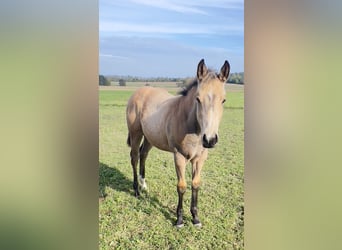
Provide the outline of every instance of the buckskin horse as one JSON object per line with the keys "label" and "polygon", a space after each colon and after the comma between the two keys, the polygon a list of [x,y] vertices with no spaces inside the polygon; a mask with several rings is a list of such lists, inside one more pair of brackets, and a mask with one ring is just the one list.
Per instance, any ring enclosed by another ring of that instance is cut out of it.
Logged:
{"label": "buckskin horse", "polygon": [[[133,171],[133,185],[135,196],[139,196],[138,180],[141,190],[147,187],[145,180],[145,162],[149,152],[153,146],[161,150],[173,153],[176,172],[178,180],[177,187],[178,196],[177,217],[176,226],[179,228],[183,226],[183,196],[186,190],[185,170],[186,164],[190,161],[192,165],[192,185],[191,212],[193,219],[192,221],[194,225],[200,227],[201,223],[198,217],[198,211],[197,204],[201,170],[208,154],[208,148],[213,148],[218,141],[218,132],[219,126],[222,116],[226,93],[225,90],[225,83],[229,76],[230,68],[228,61],[225,61],[219,73],[209,70],[202,58],[197,67],[197,77],[177,96],[169,94],[166,90],[159,88],[147,87],[143,87],[137,90],[130,98],[127,105],[126,115],[128,130],[128,136],[127,143],[131,148],[130,154]],[[137,165],[140,158],[139,178],[137,174]]]}

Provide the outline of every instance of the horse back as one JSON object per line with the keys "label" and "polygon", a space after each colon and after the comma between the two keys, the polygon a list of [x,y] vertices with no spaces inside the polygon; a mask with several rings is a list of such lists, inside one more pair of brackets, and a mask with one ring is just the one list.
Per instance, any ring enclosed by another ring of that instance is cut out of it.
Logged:
{"label": "horse back", "polygon": [[139,113],[153,111],[159,107],[164,102],[168,99],[173,97],[173,96],[163,89],[150,87],[142,87],[135,91],[131,97],[130,98],[127,105],[127,113],[136,112],[134,113]]}
{"label": "horse back", "polygon": [[166,132],[165,130],[172,101],[175,97],[163,89],[150,87],[144,87],[137,90],[130,98],[127,105],[127,122],[129,133],[142,133],[150,142],[154,146],[163,150],[169,151]]}

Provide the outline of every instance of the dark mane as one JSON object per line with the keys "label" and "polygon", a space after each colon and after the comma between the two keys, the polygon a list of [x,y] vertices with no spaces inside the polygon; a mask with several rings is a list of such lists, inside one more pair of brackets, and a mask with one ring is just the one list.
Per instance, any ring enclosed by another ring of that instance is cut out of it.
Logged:
{"label": "dark mane", "polygon": [[186,86],[179,92],[177,93],[183,96],[186,96],[190,90],[194,87],[197,87],[198,83],[197,78],[196,78],[192,80],[191,83]]}
{"label": "dark mane", "polygon": [[[180,92],[177,93],[183,96],[186,96],[191,89],[195,87],[197,87],[198,83],[197,78],[193,78],[195,79],[191,80],[190,84],[186,85]],[[219,76],[211,69],[208,69],[208,73],[212,73],[208,75],[212,76],[210,77],[215,77]]]}

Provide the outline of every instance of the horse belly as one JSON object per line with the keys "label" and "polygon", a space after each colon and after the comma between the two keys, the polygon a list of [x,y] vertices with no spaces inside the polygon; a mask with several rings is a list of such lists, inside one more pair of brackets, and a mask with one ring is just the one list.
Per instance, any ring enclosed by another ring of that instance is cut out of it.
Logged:
{"label": "horse belly", "polygon": [[171,151],[169,146],[167,137],[165,131],[166,133],[165,128],[162,123],[161,121],[142,121],[142,125],[143,133],[144,135],[151,144],[161,150],[166,151]]}

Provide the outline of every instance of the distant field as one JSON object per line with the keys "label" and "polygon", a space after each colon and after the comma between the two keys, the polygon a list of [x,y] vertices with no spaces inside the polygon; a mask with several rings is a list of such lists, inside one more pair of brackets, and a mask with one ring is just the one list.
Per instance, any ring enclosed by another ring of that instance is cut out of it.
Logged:
{"label": "distant field", "polygon": [[[117,86],[99,86],[100,91],[101,90],[115,90],[132,91],[136,89],[147,85],[155,87],[165,88],[169,90],[171,92],[175,93],[181,89],[178,87],[176,82],[126,82],[126,86],[121,86],[115,85]],[[226,87],[227,91],[234,92],[240,92],[244,90],[244,85],[236,84],[226,84]]]}
{"label": "distant field", "polygon": [[[146,163],[146,181],[149,189],[147,193],[143,193],[140,199],[134,198],[132,184],[132,172],[129,155],[130,149],[126,144],[127,132],[125,117],[126,103],[133,90],[140,86],[129,85],[125,87],[100,87],[99,96],[99,121],[100,125],[99,136],[99,194],[100,198],[99,209],[99,249],[243,249],[244,236],[244,201],[243,197],[244,167],[243,157],[244,121],[244,99],[243,86],[237,85],[227,85],[228,93],[221,125],[219,132],[220,137],[217,147],[209,151],[209,156],[203,168],[202,175],[202,184],[199,193],[199,214],[203,227],[199,229],[192,226],[190,213],[191,187],[191,166],[187,166],[187,174],[188,188],[184,198],[184,214],[185,226],[178,231],[174,226],[176,216],[177,196],[176,185],[177,181],[172,154],[152,148]],[[167,89],[175,94],[179,89],[169,84]],[[168,86],[161,82],[158,86]]]}
{"label": "distant field", "polygon": [[126,86],[119,86],[119,84],[118,83],[114,83],[114,85],[110,86],[99,86],[104,89],[121,90],[129,90],[131,91],[138,88],[145,86],[159,87],[166,88],[170,90],[174,90],[178,89],[177,82],[126,82]]}

